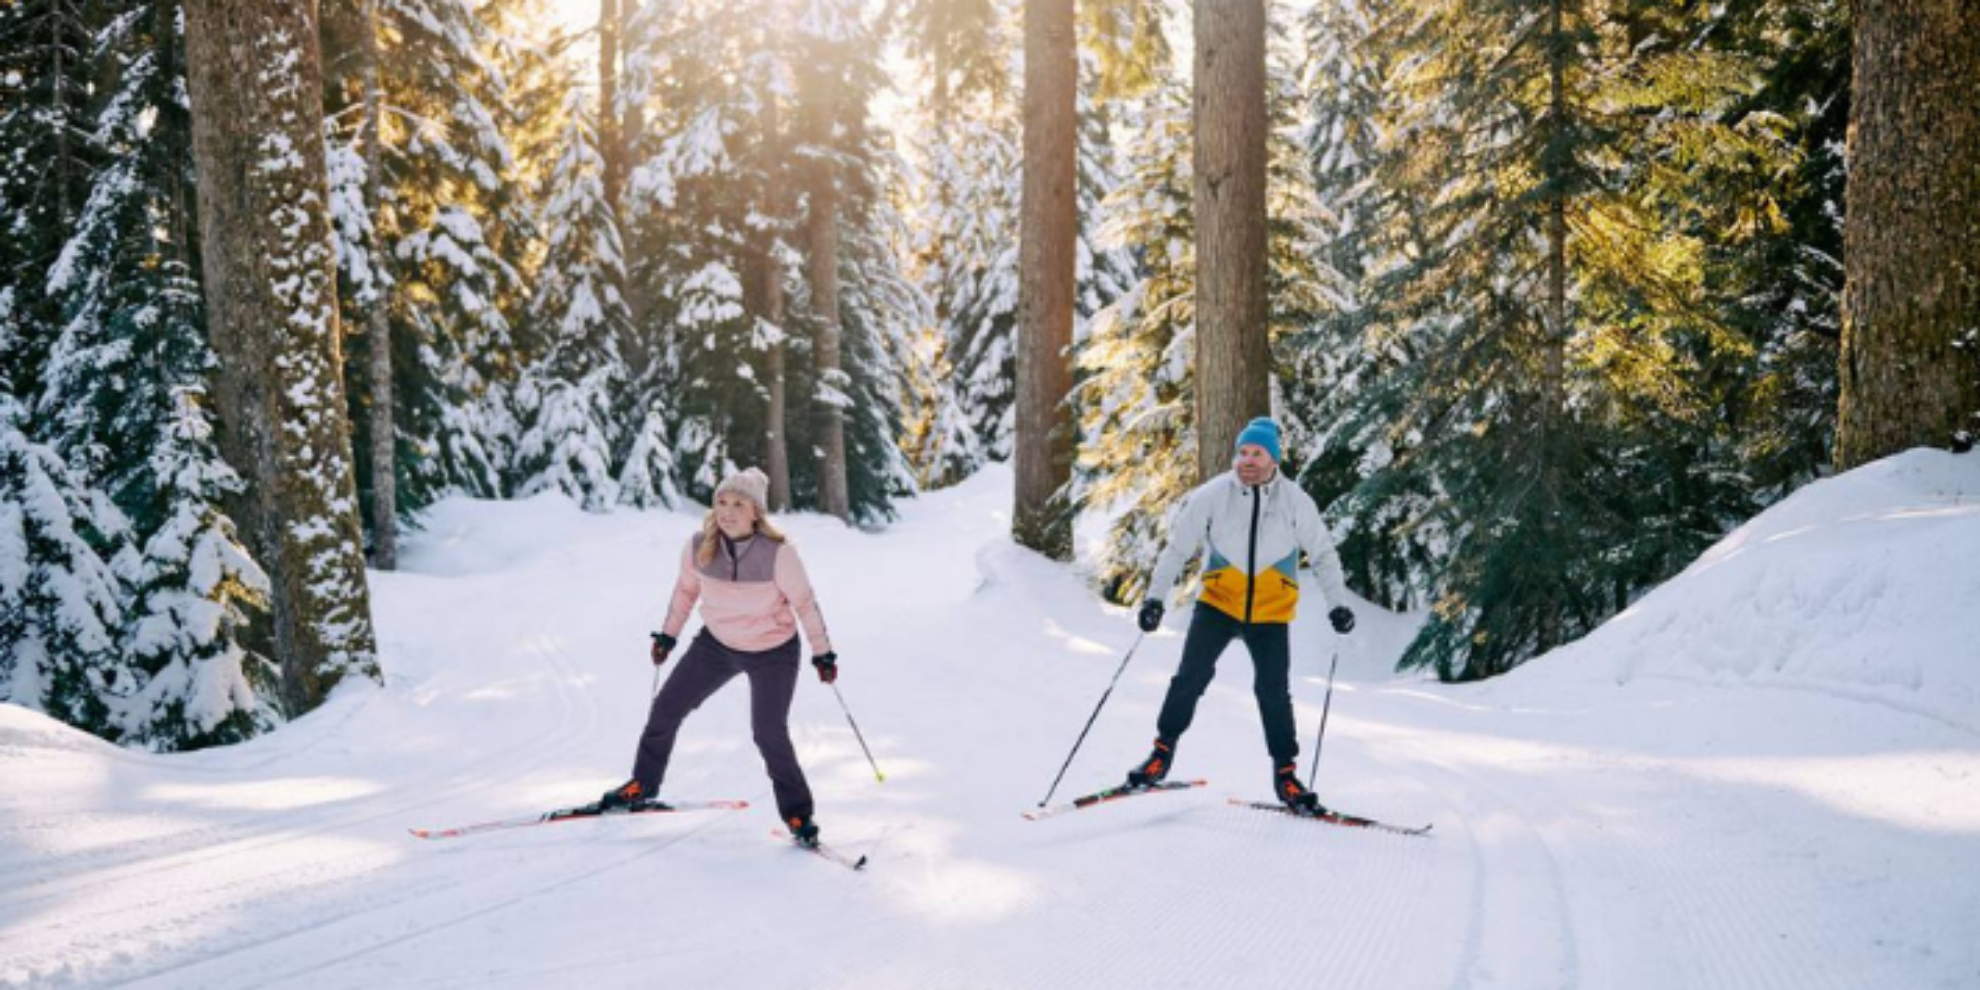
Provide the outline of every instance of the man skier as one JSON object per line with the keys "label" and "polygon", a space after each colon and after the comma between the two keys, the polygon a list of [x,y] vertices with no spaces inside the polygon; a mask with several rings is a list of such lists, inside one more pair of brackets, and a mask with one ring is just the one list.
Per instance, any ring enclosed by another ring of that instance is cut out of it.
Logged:
{"label": "man skier", "polygon": [[1218,658],[1233,639],[1242,638],[1253,661],[1255,694],[1274,767],[1274,794],[1293,811],[1312,814],[1325,810],[1296,777],[1297,740],[1289,682],[1289,625],[1294,617],[1299,591],[1297,576],[1300,553],[1305,551],[1332,608],[1327,615],[1337,634],[1346,634],[1355,626],[1352,612],[1344,606],[1346,588],[1338,556],[1313,499],[1277,471],[1281,455],[1280,430],[1271,418],[1253,419],[1237,437],[1232,472],[1212,479],[1188,495],[1173,520],[1168,543],[1158,560],[1137,624],[1145,632],[1155,631],[1164,616],[1163,602],[1186,563],[1204,549],[1203,589],[1191,617],[1180,663],[1158,717],[1158,734],[1150,756],[1127,775],[1128,787],[1146,788],[1165,779],[1172,765],[1176,743],[1190,725],[1198,701],[1212,680]]}

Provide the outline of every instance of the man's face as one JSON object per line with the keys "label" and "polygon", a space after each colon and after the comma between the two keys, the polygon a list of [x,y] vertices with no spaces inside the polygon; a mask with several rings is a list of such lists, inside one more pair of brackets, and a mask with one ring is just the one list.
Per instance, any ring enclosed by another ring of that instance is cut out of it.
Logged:
{"label": "man's face", "polygon": [[1255,444],[1245,444],[1238,447],[1234,460],[1233,467],[1239,479],[1243,484],[1253,486],[1263,484],[1271,479],[1276,471],[1277,465],[1265,448]]}

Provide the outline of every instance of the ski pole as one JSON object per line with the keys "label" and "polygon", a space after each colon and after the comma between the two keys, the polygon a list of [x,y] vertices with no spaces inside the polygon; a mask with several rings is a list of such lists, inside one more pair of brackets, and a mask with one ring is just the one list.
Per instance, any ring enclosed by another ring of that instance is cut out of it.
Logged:
{"label": "ski pole", "polygon": [[878,766],[852,715],[835,683],[831,683],[831,687],[840,707],[845,714],[852,729],[875,774],[877,782],[884,783],[885,777]]}
{"label": "ski pole", "polygon": [[1317,781],[1317,773],[1320,761],[1328,715],[1330,711],[1335,672],[1338,664],[1339,650],[1336,646],[1331,660],[1322,718],[1316,743],[1313,765],[1309,776],[1308,789],[1312,791]]}
{"label": "ski pole", "polygon": [[[660,664],[656,663],[654,667],[653,684],[649,692],[649,702],[657,698],[660,682]],[[663,634],[659,632],[653,632],[648,635],[658,649],[661,642]]]}
{"label": "ski pole", "polygon": [[1048,804],[1100,712],[1146,633],[1139,633],[1117,669],[1110,684],[1093,711],[1047,793],[1044,799],[1039,802],[1038,807],[1043,808]]}

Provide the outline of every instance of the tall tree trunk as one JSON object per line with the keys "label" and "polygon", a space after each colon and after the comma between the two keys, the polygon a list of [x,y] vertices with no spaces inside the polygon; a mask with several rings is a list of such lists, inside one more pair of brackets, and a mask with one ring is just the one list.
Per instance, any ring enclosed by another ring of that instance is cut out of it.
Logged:
{"label": "tall tree trunk", "polygon": [[273,647],[283,672],[282,701],[292,717],[314,708],[348,672],[378,676],[353,482],[339,341],[336,275],[327,205],[321,68],[315,3],[269,3],[262,0],[187,0],[185,13],[194,149],[200,184],[198,203],[209,335],[219,361],[214,380],[223,452],[251,486],[245,526],[272,583]]}
{"label": "tall tree trunk", "polygon": [[833,158],[840,77],[828,70],[812,77],[809,87],[809,129],[814,164],[806,220],[806,269],[814,316],[819,323],[813,354],[820,387],[830,397],[821,403],[820,438],[819,510],[842,520],[851,520],[843,403],[851,385],[843,369],[841,350],[842,325],[839,304],[839,196],[837,168]]}
{"label": "tall tree trunk", "polygon": [[[389,297],[382,273],[389,262],[389,251],[373,250],[372,264],[378,268],[370,298],[362,301],[369,346],[368,377],[372,402],[369,412],[372,493],[373,565],[384,571],[396,570],[396,427]],[[364,116],[361,136],[366,164],[365,205],[373,214],[375,228],[383,221],[382,97],[379,79],[378,0],[363,0],[359,10]]]}
{"label": "tall tree trunk", "polygon": [[783,241],[790,212],[790,197],[781,182],[787,151],[777,100],[774,96],[765,104],[762,119],[762,141],[764,168],[772,177],[764,190],[765,208],[771,221],[761,235],[761,273],[760,294],[762,319],[775,329],[774,338],[768,342],[766,356],[769,399],[765,467],[769,482],[770,510],[788,511],[792,501],[788,436],[787,319]]}
{"label": "tall tree trunk", "polygon": [[770,508],[774,511],[787,511],[791,504],[791,486],[789,465],[786,354],[784,327],[786,319],[786,303],[783,281],[785,273],[774,237],[763,258],[763,319],[777,329],[777,338],[769,343],[767,356],[769,403],[765,466],[769,481]]}
{"label": "tall tree trunk", "polygon": [[1270,375],[1266,296],[1266,64],[1264,0],[1195,0],[1194,155],[1194,203],[1198,233],[1196,269],[1196,408],[1198,424],[1200,478],[1205,480],[1229,468],[1237,435],[1250,418],[1270,414]]}
{"label": "tall tree trunk", "polygon": [[[620,62],[621,70],[618,85],[625,111],[619,118],[619,149],[623,157],[621,164],[621,182],[629,180],[632,161],[642,139],[645,127],[644,104],[651,79],[643,72],[628,82],[628,66],[633,60],[631,56],[640,40],[633,33],[633,24],[639,12],[640,0],[619,0],[619,36],[617,40],[621,53]],[[623,201],[614,206],[623,209]]]}
{"label": "tall tree trunk", "polygon": [[1837,468],[1845,470],[1913,446],[1970,444],[1980,407],[1980,95],[1980,5],[1970,0],[1865,0],[1855,4],[1846,206],[1841,382],[1836,449]]}
{"label": "tall tree trunk", "polygon": [[623,23],[620,15],[619,0],[600,0],[599,41],[599,75],[600,97],[597,129],[603,168],[602,182],[606,199],[615,217],[619,215],[627,165],[619,109],[619,57]]}
{"label": "tall tree trunk", "polygon": [[[187,164],[190,159],[190,120],[181,116],[162,130],[174,144],[173,164],[165,169],[163,179],[167,190],[168,214],[166,219],[169,245],[167,249],[170,259],[185,266],[188,277],[196,277],[197,256],[194,247],[193,189]],[[166,79],[179,74],[185,54],[183,37],[177,27],[182,6],[176,2],[155,6],[151,28],[161,74]]]}
{"label": "tall tree trunk", "polygon": [[819,510],[846,521],[851,517],[842,402],[850,383],[842,367],[838,264],[838,193],[832,164],[821,160],[819,180],[812,192],[808,221],[808,276],[814,312],[819,324],[814,350],[820,388],[829,390],[831,398],[823,404],[820,434],[822,453],[819,495]]}
{"label": "tall tree trunk", "polygon": [[[1568,337],[1567,290],[1567,239],[1565,175],[1553,174],[1542,178],[1555,184],[1548,201],[1547,230],[1547,292],[1543,322],[1543,432],[1561,426],[1556,420],[1565,410],[1565,350]],[[1563,34],[1564,0],[1552,0],[1550,11],[1550,121],[1548,127],[1553,140],[1563,140],[1569,111],[1566,100],[1565,79],[1568,44]]]}
{"label": "tall tree trunk", "polygon": [[[641,41],[633,31],[641,0],[619,0],[619,27],[620,71],[616,86],[625,109],[618,121],[616,152],[620,158],[617,173],[619,185],[616,189],[607,186],[615,220],[620,224],[623,243],[629,252],[636,241],[625,198],[645,130],[644,105],[651,87],[650,70],[644,70],[636,76],[629,70]],[[623,292],[631,319],[628,355],[641,369],[651,364],[653,347],[650,334],[643,332],[654,306],[644,280],[632,277],[629,254],[627,283]]]}
{"label": "tall tree trunk", "polygon": [[[1537,459],[1532,471],[1541,479],[1534,496],[1544,500],[1537,516],[1550,522],[1561,518],[1555,476],[1569,468],[1560,459],[1568,409],[1568,203],[1566,161],[1549,155],[1548,159],[1561,171],[1541,177],[1554,185],[1546,202],[1546,301],[1540,329],[1540,442],[1533,453]],[[1565,141],[1568,122],[1568,39],[1564,33],[1565,0],[1553,0],[1548,9],[1548,107],[1550,140]],[[1555,583],[1534,588],[1540,609],[1540,627],[1535,635],[1535,653],[1544,653],[1562,641],[1562,600]],[[1505,673],[1502,668],[1488,673]]]}
{"label": "tall tree trunk", "polygon": [[1076,211],[1077,72],[1074,0],[1027,0],[1024,18],[1023,169],[1020,214],[1019,327],[1014,454],[1016,480],[1013,535],[1019,543],[1055,559],[1070,560],[1072,553],[1072,520],[1063,496],[1071,475],[1075,441],[1069,396],[1072,385],[1071,349],[1075,294],[1077,218]]}

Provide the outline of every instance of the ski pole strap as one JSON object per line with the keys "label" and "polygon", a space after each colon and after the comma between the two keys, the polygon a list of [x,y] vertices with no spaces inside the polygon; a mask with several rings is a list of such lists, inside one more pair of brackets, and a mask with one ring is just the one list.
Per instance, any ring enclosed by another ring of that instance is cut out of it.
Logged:
{"label": "ski pole strap", "polygon": [[1112,679],[1086,723],[1044,798],[1037,805],[1042,808],[1048,804],[1062,781],[1063,777],[1110,695],[1146,633],[1139,633],[1114,674]]}

